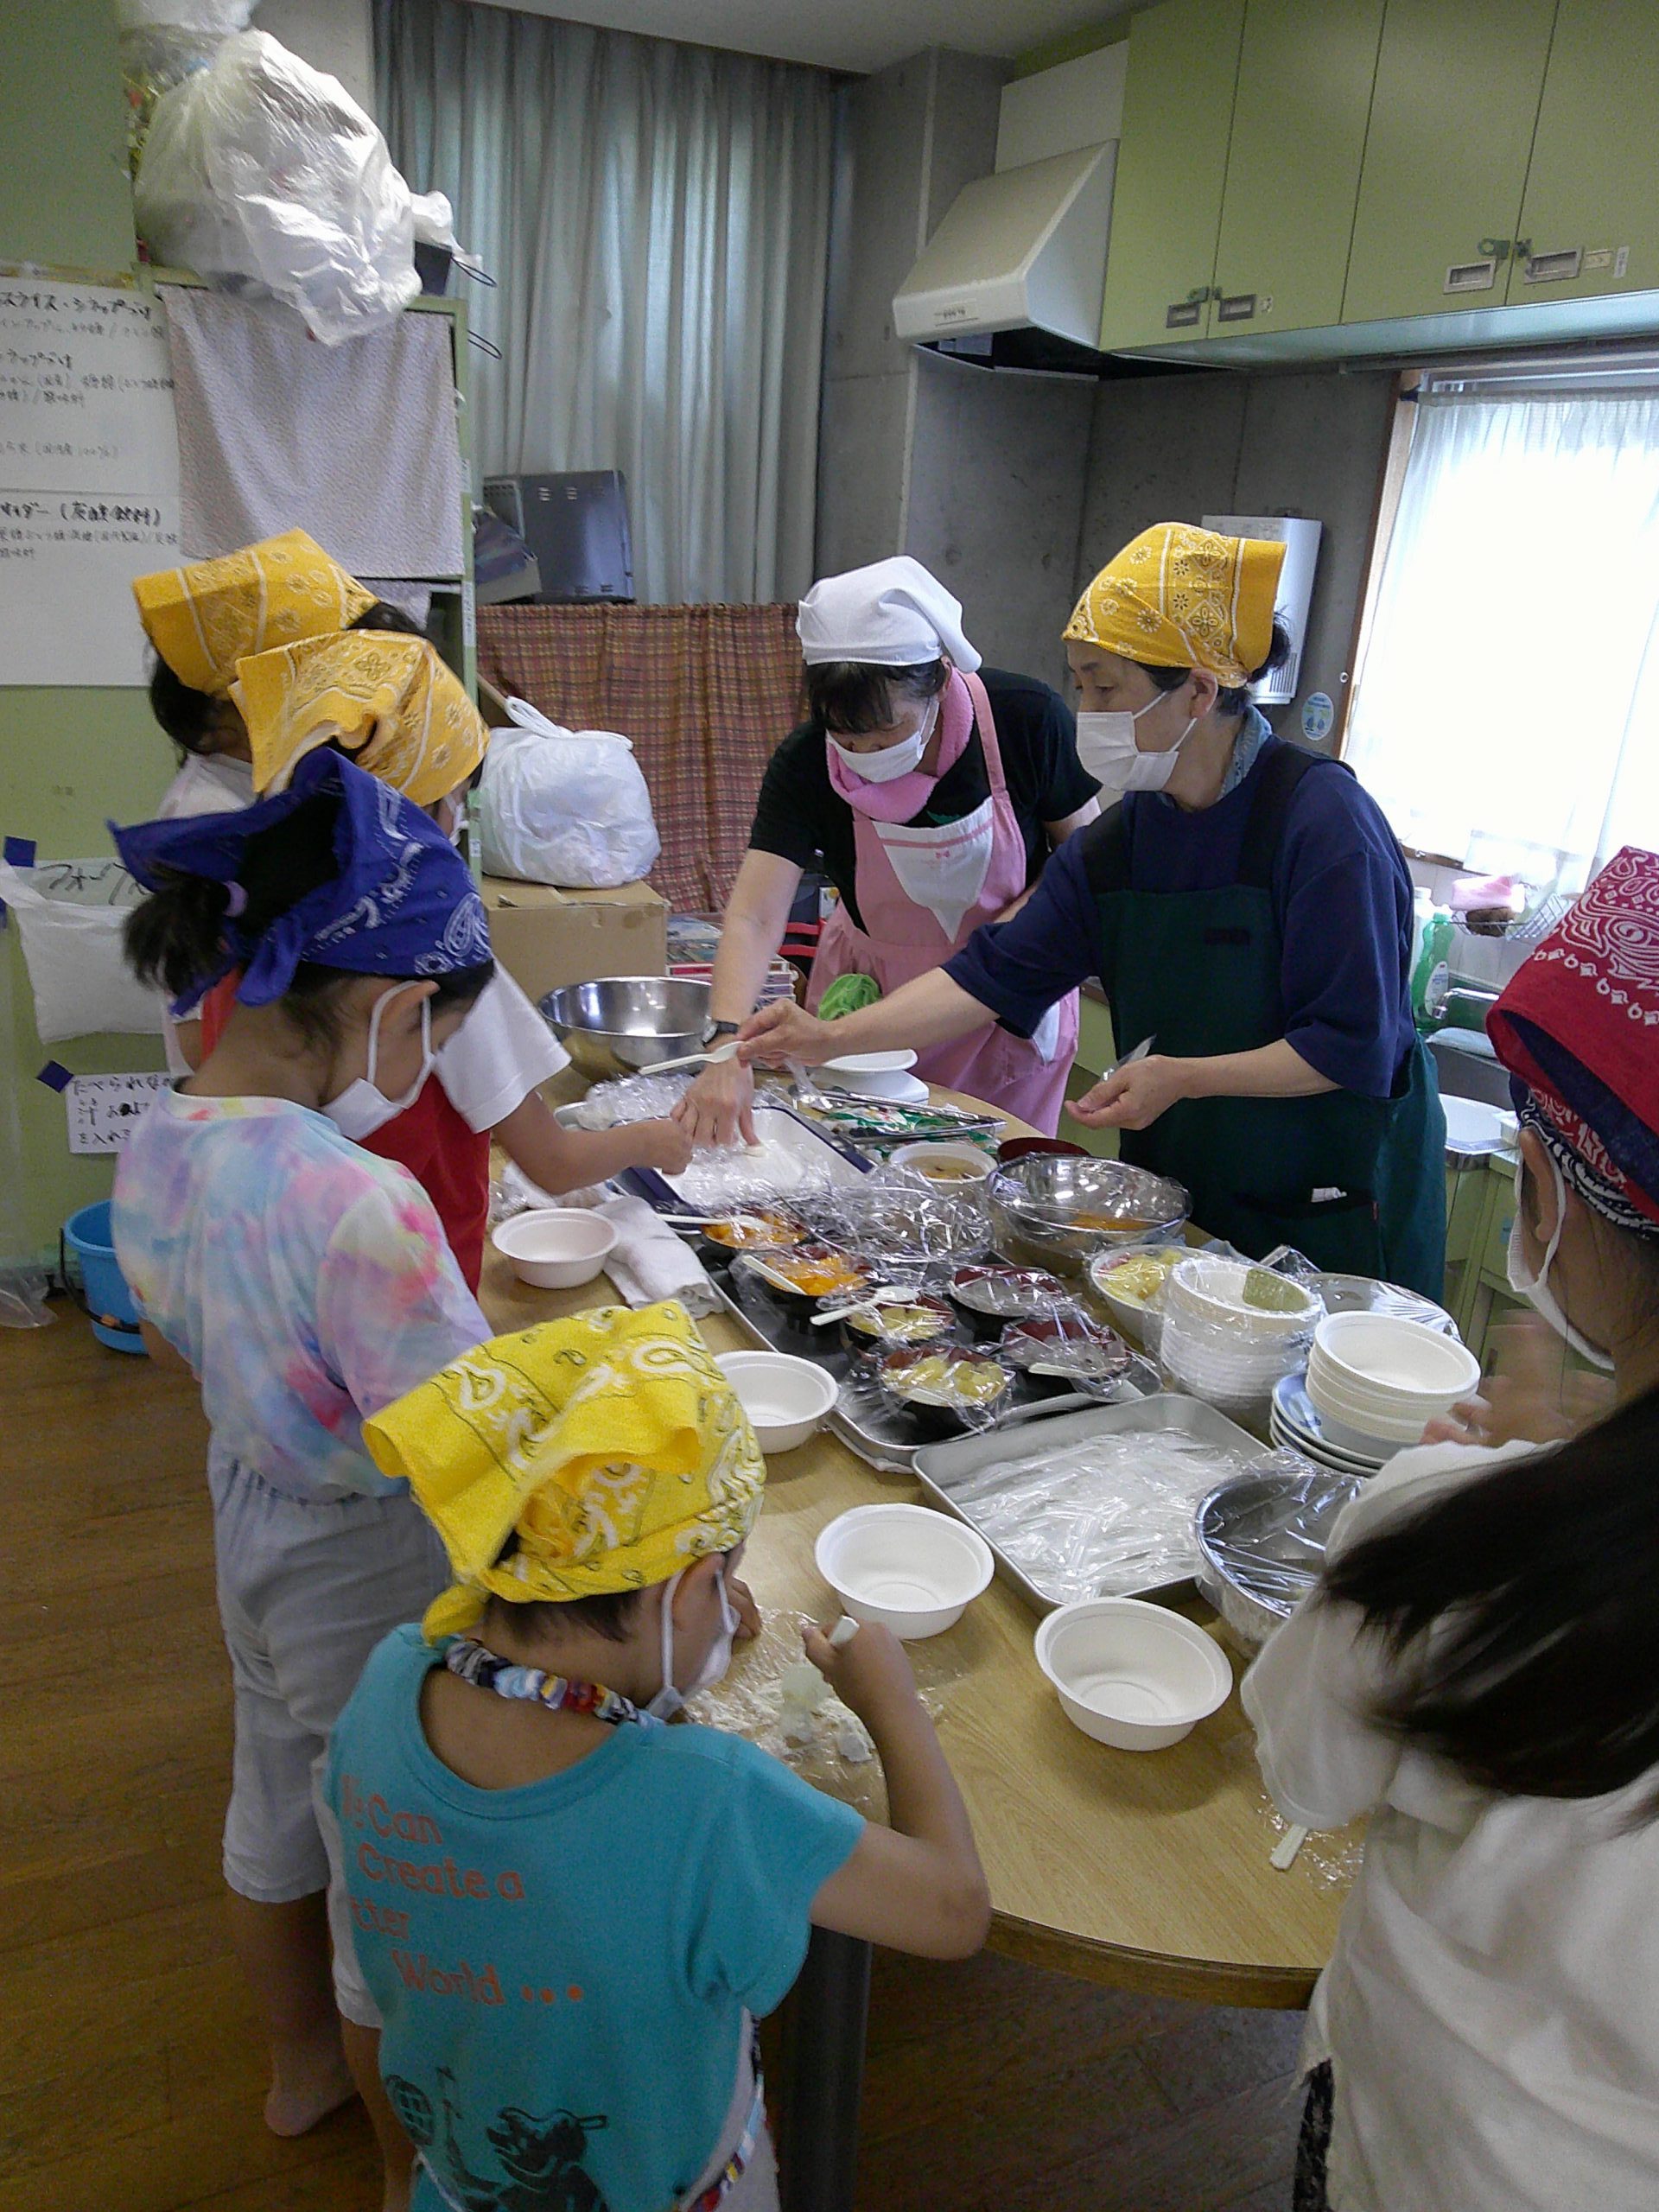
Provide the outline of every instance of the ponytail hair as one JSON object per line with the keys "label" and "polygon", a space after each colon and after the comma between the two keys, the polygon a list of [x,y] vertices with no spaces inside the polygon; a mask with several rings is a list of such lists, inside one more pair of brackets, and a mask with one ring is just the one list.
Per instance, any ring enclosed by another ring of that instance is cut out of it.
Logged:
{"label": "ponytail hair", "polygon": [[[169,870],[164,885],[134,907],[124,928],[124,946],[128,963],[140,981],[177,999],[221,969],[226,957],[225,928],[230,916],[231,887],[225,882]],[[247,839],[238,878],[246,899],[238,914],[238,931],[248,938],[260,938],[295,906],[339,874],[333,841],[340,800],[333,792],[302,798],[284,817]],[[282,999],[284,1009],[310,1041],[335,1042],[338,1033],[332,1001],[360,975],[314,963],[302,963]],[[438,976],[431,1001],[432,1014],[473,1003],[494,976],[493,959]]]}
{"label": "ponytail hair", "polygon": [[[1291,640],[1286,625],[1276,615],[1273,623],[1268,655],[1261,665],[1252,671],[1246,685],[1222,686],[1217,694],[1217,710],[1228,715],[1242,715],[1252,704],[1250,688],[1264,680],[1268,674],[1286,664],[1291,655]],[[1167,692],[1179,689],[1192,672],[1190,668],[1157,666],[1137,663],[1160,691]]]}
{"label": "ponytail hair", "polygon": [[[1446,1759],[1473,1783],[1507,1795],[1578,1799],[1616,1792],[1659,1767],[1659,1389],[1652,1389],[1567,1443],[1505,1463],[1388,1524],[1326,1565],[1320,1598],[1354,1603],[1402,1665],[1402,1680],[1372,1717],[1409,1745]],[[1659,1243],[1608,1229],[1632,1250],[1639,1284],[1659,1303]],[[1659,1816],[1659,1777],[1641,1818]]]}

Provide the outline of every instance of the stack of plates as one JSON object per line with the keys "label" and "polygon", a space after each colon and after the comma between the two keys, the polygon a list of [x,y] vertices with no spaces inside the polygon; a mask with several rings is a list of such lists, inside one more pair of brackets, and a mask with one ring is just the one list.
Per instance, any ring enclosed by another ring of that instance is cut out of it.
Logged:
{"label": "stack of plates", "polygon": [[827,1062],[814,1071],[824,1089],[902,1104],[925,1104],[930,1095],[925,1083],[911,1074],[918,1056],[913,1050],[899,1049],[844,1056]]}
{"label": "stack of plates", "polygon": [[1480,1363],[1462,1344],[1428,1323],[1378,1313],[1351,1312],[1329,1315],[1317,1326],[1305,1383],[1325,1443],[1351,1455],[1379,1459],[1420,1440],[1426,1424],[1473,1393],[1479,1382]]}
{"label": "stack of plates", "polygon": [[1332,1473],[1365,1477],[1376,1473],[1397,1446],[1389,1446],[1375,1456],[1346,1451],[1335,1445],[1326,1434],[1318,1412],[1308,1397],[1304,1374],[1285,1376],[1274,1389],[1270,1414],[1270,1438],[1275,1445],[1295,1452]]}

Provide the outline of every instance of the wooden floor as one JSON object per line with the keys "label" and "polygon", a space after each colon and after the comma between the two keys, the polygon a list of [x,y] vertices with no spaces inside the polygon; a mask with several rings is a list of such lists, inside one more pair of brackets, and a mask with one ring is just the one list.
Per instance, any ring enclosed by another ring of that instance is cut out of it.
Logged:
{"label": "wooden floor", "polygon": [[[85,1321],[60,1306],[49,1330],[0,1333],[0,1522],[6,1601],[0,1618],[0,2212],[366,2212],[376,2201],[366,2125],[353,2107],[296,2144],[270,2137],[260,2120],[264,2064],[251,2008],[230,1956],[220,1916],[218,1842],[231,1742],[228,1676],[214,1613],[203,1426],[191,1386],[96,1344]],[[988,1956],[967,1967],[935,1967],[883,1955],[878,1960],[861,2152],[860,2212],[1278,2212],[1288,2204],[1297,2016],[1207,2010],[1124,1996]]]}

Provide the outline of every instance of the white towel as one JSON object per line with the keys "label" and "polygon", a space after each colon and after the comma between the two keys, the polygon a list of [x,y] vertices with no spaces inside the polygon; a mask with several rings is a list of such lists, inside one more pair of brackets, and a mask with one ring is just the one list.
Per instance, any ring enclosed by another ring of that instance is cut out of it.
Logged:
{"label": "white towel", "polygon": [[285,307],[163,283],[158,289],[167,315],[179,445],[182,546],[188,558],[212,557],[300,526],[353,574],[382,579],[459,577],[462,568],[461,481],[450,326],[447,317],[406,313],[390,329],[328,347],[313,341],[298,315]]}
{"label": "white towel", "polygon": [[636,1308],[667,1299],[679,1299],[695,1318],[716,1311],[720,1301],[711,1280],[690,1249],[641,1198],[624,1196],[607,1198],[594,1210],[615,1226],[619,1240],[605,1262],[605,1271],[628,1306]]}

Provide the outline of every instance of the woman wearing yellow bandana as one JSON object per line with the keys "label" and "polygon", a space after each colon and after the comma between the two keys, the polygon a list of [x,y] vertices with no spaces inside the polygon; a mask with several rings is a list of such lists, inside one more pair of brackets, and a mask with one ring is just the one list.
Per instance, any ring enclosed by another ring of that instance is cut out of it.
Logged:
{"label": "woman wearing yellow bandana", "polygon": [[832,1044],[798,1008],[774,1006],[744,1026],[741,1057],[773,1063],[963,1036],[992,1020],[1024,1036],[1060,995],[1092,975],[1104,983],[1120,1052],[1147,1048],[1076,1101],[1071,1111],[1088,1127],[1120,1130],[1122,1156],[1185,1184],[1198,1224],[1255,1257],[1288,1243],[1324,1268],[1383,1277],[1440,1297],[1444,1267],[1444,1122],[1429,1060],[1414,1032],[1408,990],[1413,891],[1403,855],[1381,812],[1339,762],[1277,738],[1251,702],[1249,686],[1282,660],[1287,645],[1273,613],[1283,548],[1168,522],[1135,538],[1088,585],[1065,630],[1066,652],[1079,693],[1078,757],[1119,803],[1050,859],[1036,893],[1013,920],[981,930],[955,958],[875,1006],[837,1020]]}
{"label": "woman wearing yellow bandana", "polygon": [[750,1744],[703,1726],[664,1728],[660,1719],[724,1671],[736,1624],[731,1574],[760,1510],[765,1466],[741,1407],[679,1305],[592,1313],[482,1344],[365,1425],[365,1440],[384,1472],[404,1477],[444,1540],[456,1581],[426,1616],[381,1643],[334,1731],[325,1789],[353,1867],[356,1961],[384,2012],[380,2060],[388,2094],[422,2153],[413,2212],[516,2199],[512,2185],[535,2178],[550,2202],[606,2206],[609,2212],[775,2212],[778,2198],[751,2023],[780,2002],[800,1967],[812,1925],[937,1957],[967,1956],[984,1940],[988,1904],[964,1812],[898,1643],[873,1626],[837,1644],[809,1630],[805,1651],[868,1726],[887,1772],[893,1826],[874,1827]]}

